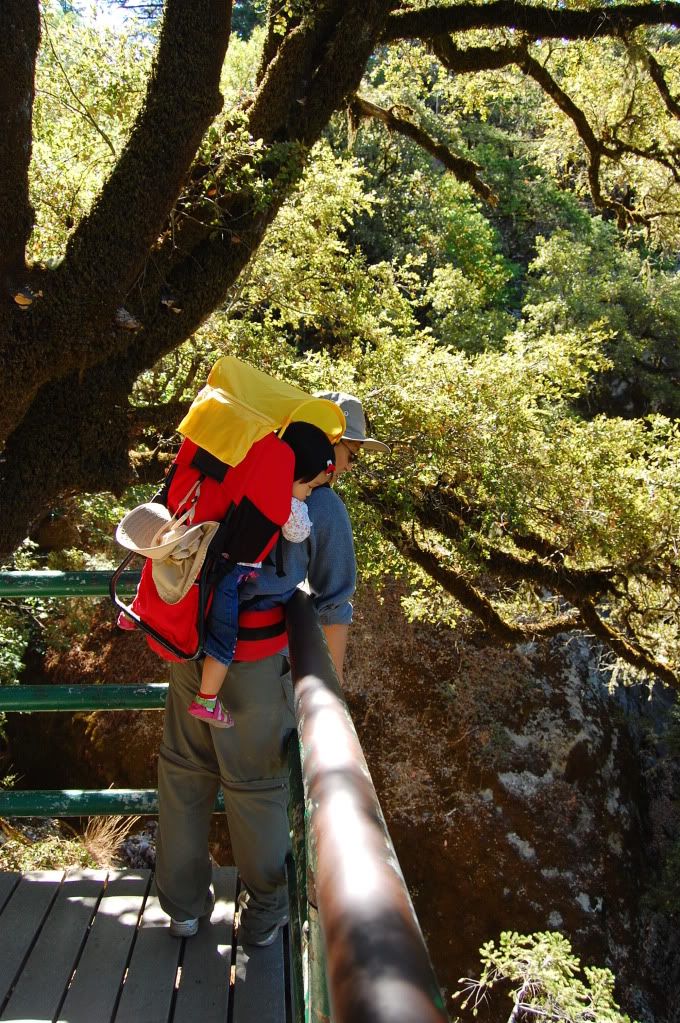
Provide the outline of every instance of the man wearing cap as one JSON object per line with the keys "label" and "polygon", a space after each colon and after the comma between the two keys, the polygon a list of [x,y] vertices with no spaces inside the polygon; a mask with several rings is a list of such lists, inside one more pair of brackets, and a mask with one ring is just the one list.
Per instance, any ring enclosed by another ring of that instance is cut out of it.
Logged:
{"label": "man wearing cap", "polygon": [[[306,502],[313,529],[306,543],[283,543],[283,576],[278,575],[274,566],[265,564],[258,577],[242,586],[237,649],[220,696],[236,720],[234,729],[216,730],[190,716],[186,710],[200,681],[200,666],[195,662],[173,663],[159,761],[159,831],[157,851],[156,880],[161,905],[171,918],[170,930],[175,936],[188,937],[196,933],[200,917],[210,915],[212,903],[208,828],[218,786],[222,785],[234,859],[247,893],[243,902],[239,938],[245,944],[261,948],[273,943],[280,927],[288,921],[285,861],[289,844],[286,742],[295,726],[292,685],[287,657],[284,605],[305,579],[315,604],[336,670],[341,681],[356,575],[351,525],[343,502],[329,486],[316,488]],[[369,436],[361,403],[355,396],[338,392],[323,392],[316,395],[338,403],[346,417],[346,432],[335,447],[336,477],[351,469],[362,450],[390,452],[386,444]],[[258,600],[266,606],[258,611]]]}

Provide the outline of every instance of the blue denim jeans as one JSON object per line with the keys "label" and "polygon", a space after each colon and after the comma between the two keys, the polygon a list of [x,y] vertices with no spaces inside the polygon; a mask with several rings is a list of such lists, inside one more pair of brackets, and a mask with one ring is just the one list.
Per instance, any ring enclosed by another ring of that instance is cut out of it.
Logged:
{"label": "blue denim jeans", "polygon": [[232,570],[226,573],[216,585],[210,610],[203,652],[226,666],[232,663],[236,646],[238,626],[239,585],[259,569],[248,566],[236,565]]}

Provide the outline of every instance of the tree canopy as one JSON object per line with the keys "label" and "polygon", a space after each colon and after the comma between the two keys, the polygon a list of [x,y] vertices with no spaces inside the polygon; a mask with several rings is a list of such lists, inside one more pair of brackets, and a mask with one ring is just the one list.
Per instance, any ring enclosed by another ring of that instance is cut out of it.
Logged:
{"label": "tree canopy", "polygon": [[74,493],[122,490],[157,475],[173,428],[215,356],[227,350],[310,387],[340,387],[361,394],[380,434],[393,441],[393,458],[366,468],[347,484],[365,574],[409,573],[412,609],[447,621],[468,612],[506,643],[571,628],[587,629],[630,662],[675,683],[678,653],[679,284],[675,260],[679,230],[680,4],[391,2],[381,0],[230,4],[219,0],[140,5],[149,17],[114,32],[69,3],[7,0],[0,10],[0,106],[8,129],[0,140],[0,343],[3,391],[0,469],[0,548],[11,553],[35,522]]}

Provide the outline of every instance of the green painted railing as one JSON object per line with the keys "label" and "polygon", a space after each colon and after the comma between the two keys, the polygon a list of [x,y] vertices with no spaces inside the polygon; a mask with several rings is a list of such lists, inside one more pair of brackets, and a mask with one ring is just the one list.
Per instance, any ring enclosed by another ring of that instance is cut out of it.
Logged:
{"label": "green painted railing", "polygon": [[[160,710],[164,708],[168,683],[141,685],[94,684],[88,685],[18,685],[0,686],[0,712],[72,712],[97,710],[112,711],[136,709]],[[155,789],[59,790],[24,791],[14,790],[0,790],[0,816],[77,816],[157,813],[157,793]],[[62,572],[58,571],[0,572],[0,598],[38,598],[97,597],[108,596],[111,571]],[[121,585],[132,593],[139,580],[140,572],[129,572],[123,577]]]}
{"label": "green painted railing", "polygon": [[[35,817],[39,816],[54,817],[79,817],[101,815],[155,815],[158,811],[157,789],[117,789],[97,790],[65,789],[61,790],[0,790],[0,817]],[[215,804],[215,812],[223,811],[224,805],[221,792]]]}
{"label": "green painted railing", "polygon": [[[300,591],[285,607],[294,686],[297,729],[289,744],[292,855],[288,867],[296,1023],[446,1023],[447,1016],[415,913],[389,836],[363,754],[336,677],[313,603]],[[0,686],[0,712],[161,709],[168,685],[93,685],[85,686]],[[0,816],[82,816],[116,814],[156,814],[158,793],[153,789],[74,790],[0,791]],[[0,597],[102,596],[108,593],[109,573],[4,573],[0,573]],[[127,582],[134,588],[139,574],[130,573]],[[220,795],[215,810],[224,810]]]}
{"label": "green painted railing", "polygon": [[[0,597],[14,598],[23,597],[89,597],[108,596],[111,571],[105,570],[91,570],[79,572],[69,572],[45,570],[28,572],[10,571],[0,572]],[[120,579],[119,588],[125,592],[133,593],[140,578],[140,571],[124,572]]]}
{"label": "green painted railing", "polygon": [[167,683],[139,685],[120,685],[110,684],[102,685],[94,683],[86,685],[21,685],[0,687],[0,710],[7,712],[23,711],[30,712],[78,711],[144,709],[160,709],[164,708],[168,687]]}

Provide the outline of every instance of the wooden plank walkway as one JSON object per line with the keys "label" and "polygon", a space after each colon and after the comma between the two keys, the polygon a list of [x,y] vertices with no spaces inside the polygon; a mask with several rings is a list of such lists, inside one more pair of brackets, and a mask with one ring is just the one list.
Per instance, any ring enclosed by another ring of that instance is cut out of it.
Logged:
{"label": "wooden plank walkway", "polygon": [[183,940],[170,937],[167,917],[160,908],[149,870],[74,870],[0,874],[0,1022],[27,1023],[191,1023],[290,1023],[293,1018],[288,970],[288,929],[269,948],[254,950],[238,946],[234,915],[239,884],[235,868],[225,866],[214,871],[216,904],[210,920],[201,921],[197,936]]}

